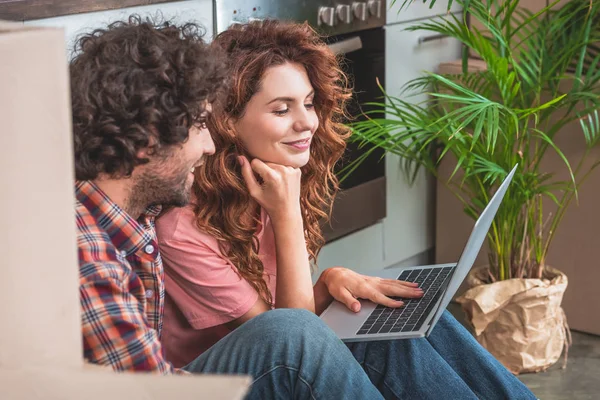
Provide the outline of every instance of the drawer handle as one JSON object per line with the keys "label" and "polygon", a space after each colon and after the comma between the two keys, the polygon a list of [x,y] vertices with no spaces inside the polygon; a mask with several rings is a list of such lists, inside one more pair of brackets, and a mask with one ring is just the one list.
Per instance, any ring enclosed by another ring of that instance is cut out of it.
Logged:
{"label": "drawer handle", "polygon": [[442,34],[438,34],[436,35],[426,36],[422,36],[418,38],[418,44],[420,44],[432,41],[440,40],[444,38],[448,37],[448,35]]}

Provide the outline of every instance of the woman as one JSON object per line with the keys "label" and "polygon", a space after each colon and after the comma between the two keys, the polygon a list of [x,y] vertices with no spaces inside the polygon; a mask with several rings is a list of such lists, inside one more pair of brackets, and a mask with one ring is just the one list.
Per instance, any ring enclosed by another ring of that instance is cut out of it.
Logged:
{"label": "woman", "polygon": [[[339,267],[324,270],[313,288],[309,260],[315,260],[323,241],[318,222],[326,217],[338,187],[333,168],[343,153],[349,130],[340,123],[350,93],[335,57],[309,26],[269,21],[233,27],[216,38],[214,43],[228,53],[232,86],[225,104],[216,104],[208,126],[215,139],[216,154],[195,172],[195,205],[168,211],[157,223],[159,243],[165,264],[167,299],[163,340],[167,357],[177,366],[185,365],[234,328],[273,308],[303,308],[319,314],[335,298],[355,312],[361,307],[357,297],[394,307],[403,305],[390,297],[419,297],[423,292],[412,283],[367,277]],[[359,343],[348,346],[380,393],[387,398],[513,399],[534,398],[530,392],[479,345],[449,314],[445,313],[428,339]]]}

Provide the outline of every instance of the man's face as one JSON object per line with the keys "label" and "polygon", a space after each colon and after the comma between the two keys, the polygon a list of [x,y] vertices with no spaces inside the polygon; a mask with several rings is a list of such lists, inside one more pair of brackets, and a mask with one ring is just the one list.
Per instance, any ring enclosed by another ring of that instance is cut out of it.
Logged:
{"label": "man's face", "polygon": [[190,129],[188,141],[180,145],[175,145],[164,153],[151,157],[150,162],[144,165],[142,170],[136,179],[133,196],[146,199],[147,205],[157,205],[182,207],[189,202],[191,195],[191,189],[194,179],[194,169],[202,164],[205,156],[214,154],[215,150],[214,142],[205,124],[201,126],[195,126]]}

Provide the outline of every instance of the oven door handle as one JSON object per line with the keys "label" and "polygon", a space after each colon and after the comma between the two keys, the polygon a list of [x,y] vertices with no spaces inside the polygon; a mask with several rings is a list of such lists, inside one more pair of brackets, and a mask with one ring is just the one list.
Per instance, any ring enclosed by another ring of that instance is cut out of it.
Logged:
{"label": "oven door handle", "polygon": [[339,41],[328,45],[328,46],[333,53],[337,55],[342,55],[362,49],[363,45],[360,36],[355,36],[350,38]]}
{"label": "oven door handle", "polygon": [[438,35],[423,36],[419,37],[418,39],[418,43],[420,46],[420,44],[432,41],[440,40],[448,37],[448,35],[444,34],[436,34]]}

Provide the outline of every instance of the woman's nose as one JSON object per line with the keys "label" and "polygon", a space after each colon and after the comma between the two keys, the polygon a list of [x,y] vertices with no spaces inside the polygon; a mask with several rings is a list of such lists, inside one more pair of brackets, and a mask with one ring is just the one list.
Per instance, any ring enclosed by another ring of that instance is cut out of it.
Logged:
{"label": "woman's nose", "polygon": [[296,119],[294,123],[294,130],[297,132],[304,132],[309,131],[313,132],[315,130],[318,123],[318,119],[315,113],[308,110],[301,110],[298,114]]}

